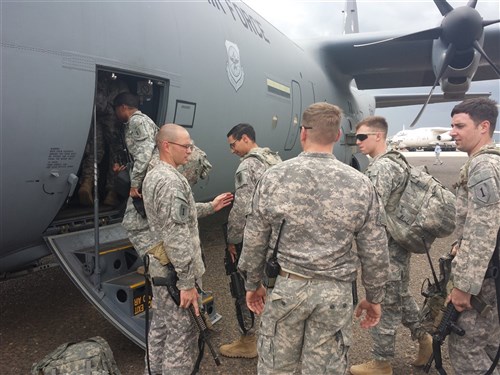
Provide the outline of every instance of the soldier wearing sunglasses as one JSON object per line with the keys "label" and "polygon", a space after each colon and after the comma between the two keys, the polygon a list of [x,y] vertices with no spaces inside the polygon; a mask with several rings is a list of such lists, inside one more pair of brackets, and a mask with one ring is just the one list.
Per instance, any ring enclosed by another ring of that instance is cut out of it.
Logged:
{"label": "soldier wearing sunglasses", "polygon": [[[412,339],[419,341],[419,349],[417,357],[413,364],[415,366],[425,366],[432,352],[432,337],[420,326],[419,315],[419,308],[409,290],[410,264],[411,253],[396,243],[388,232],[388,245],[391,265],[389,279],[385,289],[385,298],[381,305],[384,313],[378,326],[371,330],[374,345],[372,350],[373,360],[363,364],[351,366],[350,372],[354,375],[392,374],[392,368],[390,360],[394,358],[396,330],[401,323],[411,331]],[[386,141],[388,126],[385,118],[378,116],[373,116],[365,119],[356,126],[356,142],[361,152],[373,158],[365,173],[369,177],[378,193],[385,208],[399,200],[405,185],[406,177],[406,172],[400,164],[388,158],[381,158],[386,152]]]}

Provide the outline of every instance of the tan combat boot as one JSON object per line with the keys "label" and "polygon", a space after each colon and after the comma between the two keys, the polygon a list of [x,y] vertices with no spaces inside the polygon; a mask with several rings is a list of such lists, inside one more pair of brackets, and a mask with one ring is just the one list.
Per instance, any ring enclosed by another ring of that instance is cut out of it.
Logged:
{"label": "tan combat boot", "polygon": [[94,202],[93,197],[93,183],[92,179],[88,178],[84,178],[82,182],[79,189],[78,193],[80,204],[86,206],[92,206]]}
{"label": "tan combat boot", "polygon": [[229,344],[222,345],[219,350],[221,355],[232,358],[253,358],[257,357],[256,339],[256,335],[242,335],[239,339]]}
{"label": "tan combat boot", "polygon": [[432,346],[432,337],[428,334],[427,333],[424,335],[418,340],[419,344],[419,348],[418,355],[416,359],[413,363],[414,364],[412,365],[417,367],[426,365],[433,351]]}
{"label": "tan combat boot", "polygon": [[389,361],[372,360],[363,364],[355,365],[351,366],[350,371],[351,375],[392,375],[393,373],[392,367]]}

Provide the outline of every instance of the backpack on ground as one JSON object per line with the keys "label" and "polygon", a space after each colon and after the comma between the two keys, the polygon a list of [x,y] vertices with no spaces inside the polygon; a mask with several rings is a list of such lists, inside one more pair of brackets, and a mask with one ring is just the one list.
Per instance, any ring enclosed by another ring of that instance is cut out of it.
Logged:
{"label": "backpack on ground", "polygon": [[75,375],[121,375],[119,371],[108,343],[101,337],[97,336],[77,343],[67,343],[63,344],[49,354],[43,360],[32,365],[31,375],[64,375],[68,374]]}
{"label": "backpack on ground", "polygon": [[407,173],[405,187],[398,202],[394,206],[386,208],[388,231],[396,242],[408,251],[416,253],[425,253],[424,239],[426,246],[430,246],[436,238],[448,237],[455,229],[455,195],[440,182],[428,173],[426,167],[418,168],[410,165],[404,156],[396,151],[390,151],[382,156],[396,162],[404,168]]}

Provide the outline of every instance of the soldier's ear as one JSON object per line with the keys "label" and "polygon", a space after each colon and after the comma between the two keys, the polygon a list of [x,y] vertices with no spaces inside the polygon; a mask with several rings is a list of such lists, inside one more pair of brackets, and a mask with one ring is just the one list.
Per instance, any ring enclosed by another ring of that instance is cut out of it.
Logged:
{"label": "soldier's ear", "polygon": [[490,122],[486,120],[482,122],[481,121],[480,128],[481,126],[481,130],[484,134],[484,132],[489,132],[490,124]]}
{"label": "soldier's ear", "polygon": [[336,143],[340,139],[342,134],[342,130],[340,128],[338,131],[334,142]]}

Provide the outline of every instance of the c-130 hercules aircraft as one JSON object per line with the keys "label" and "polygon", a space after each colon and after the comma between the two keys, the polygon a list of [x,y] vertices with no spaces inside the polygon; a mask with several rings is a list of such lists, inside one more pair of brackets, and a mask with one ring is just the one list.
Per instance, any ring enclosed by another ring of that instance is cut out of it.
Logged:
{"label": "c-130 hercules aircraft", "polygon": [[[475,10],[476,1],[453,10],[446,1],[434,1],[444,17],[440,28],[403,38],[397,33],[350,34],[301,48],[243,3],[228,0],[144,2],[99,1],[61,1],[1,2],[1,86],[1,217],[0,272],[6,277],[27,269],[36,269],[37,261],[53,251],[58,261],[78,287],[106,318],[137,344],[144,347],[144,281],[135,271],[141,262],[120,225],[125,201],[115,207],[98,204],[104,189],[102,180],[94,209],[80,205],[76,194],[87,142],[92,142],[100,87],[118,82],[141,99],[140,109],[159,125],[169,121],[187,127],[193,139],[207,154],[213,166],[209,179],[195,185],[194,192],[197,200],[205,200],[233,188],[234,161],[229,162],[225,134],[235,123],[248,122],[255,126],[259,139],[286,159],[296,156],[300,150],[298,136],[303,109],[313,102],[326,101],[341,106],[345,114],[341,125],[343,135],[335,150],[336,158],[361,169],[366,162],[356,151],[354,132],[356,123],[380,107],[424,103],[427,96],[372,97],[362,89],[441,85],[444,96],[431,98],[430,102],[461,98],[468,91],[470,80],[496,79],[498,75],[490,65],[500,63],[500,32],[496,26],[488,27]],[[346,1],[347,29],[357,32],[356,1]],[[97,177],[105,180],[104,161],[99,164]],[[469,26],[467,33],[456,29],[456,22]]]}

